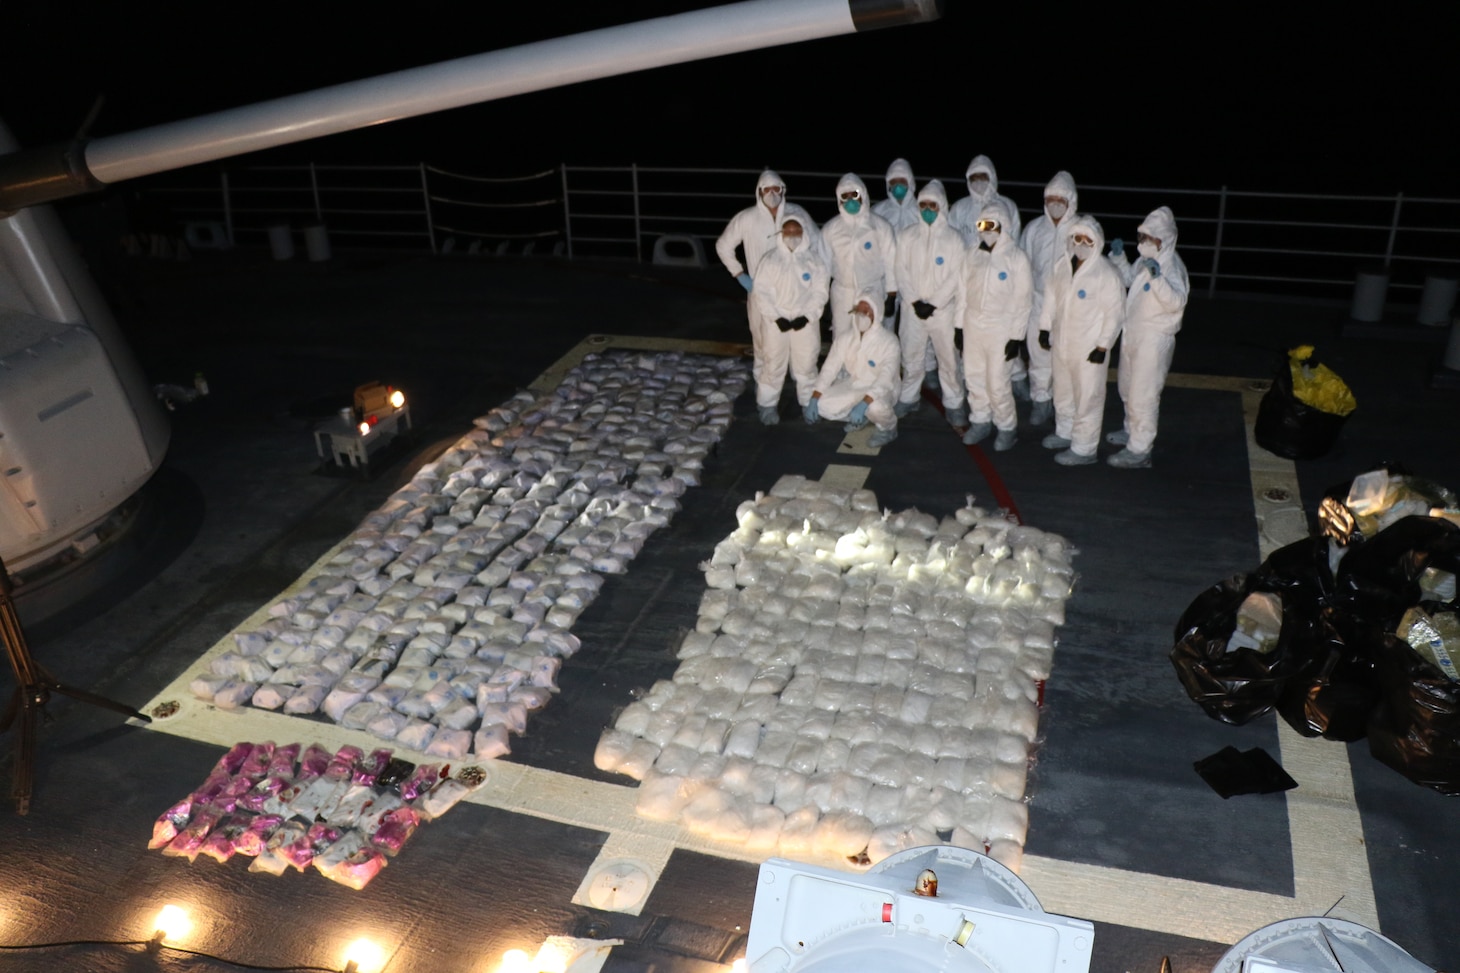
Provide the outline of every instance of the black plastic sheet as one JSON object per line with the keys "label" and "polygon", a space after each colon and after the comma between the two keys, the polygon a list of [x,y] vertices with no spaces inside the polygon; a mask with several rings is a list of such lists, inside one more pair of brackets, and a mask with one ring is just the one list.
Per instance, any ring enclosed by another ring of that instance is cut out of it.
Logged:
{"label": "black plastic sheet", "polygon": [[1292,459],[1315,459],[1328,453],[1339,436],[1346,417],[1324,412],[1298,400],[1293,389],[1291,367],[1285,357],[1274,378],[1272,385],[1262,398],[1254,427],[1254,438],[1260,446],[1277,455]]}

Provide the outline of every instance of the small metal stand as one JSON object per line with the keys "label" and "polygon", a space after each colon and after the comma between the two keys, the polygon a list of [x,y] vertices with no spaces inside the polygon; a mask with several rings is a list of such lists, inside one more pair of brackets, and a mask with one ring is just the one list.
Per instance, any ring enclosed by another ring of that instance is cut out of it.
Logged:
{"label": "small metal stand", "polygon": [[37,721],[52,694],[60,694],[149,723],[150,717],[126,705],[87,691],[63,685],[36,662],[31,654],[12,597],[13,585],[4,564],[0,560],[0,637],[17,680],[16,689],[0,721],[0,732],[4,732],[19,717],[15,744],[12,793],[20,816],[28,813],[32,790]]}

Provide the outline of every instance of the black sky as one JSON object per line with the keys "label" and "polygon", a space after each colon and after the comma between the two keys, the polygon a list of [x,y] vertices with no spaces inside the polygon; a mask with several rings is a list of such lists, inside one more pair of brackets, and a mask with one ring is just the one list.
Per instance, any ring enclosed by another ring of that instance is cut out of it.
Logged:
{"label": "black sky", "polygon": [[[1264,190],[1460,196],[1452,186],[1459,166],[1455,16],[1446,4],[1345,13],[1333,6],[1241,11],[1224,5],[1100,4],[1065,13],[1046,5],[983,4],[952,0],[939,24],[853,35],[576,85],[325,139],[287,151],[291,159],[437,163],[508,174],[558,162],[676,164],[881,171],[893,156],[907,156],[919,172],[959,174],[975,152],[992,155],[1004,180],[1043,180],[1062,167],[1083,183]],[[58,4],[50,0],[6,0],[7,50],[0,62],[0,113],[25,145],[69,138],[99,92],[108,98],[93,134],[118,132],[321,86],[558,35],[711,5],[693,0],[381,5],[251,3],[207,5]]]}

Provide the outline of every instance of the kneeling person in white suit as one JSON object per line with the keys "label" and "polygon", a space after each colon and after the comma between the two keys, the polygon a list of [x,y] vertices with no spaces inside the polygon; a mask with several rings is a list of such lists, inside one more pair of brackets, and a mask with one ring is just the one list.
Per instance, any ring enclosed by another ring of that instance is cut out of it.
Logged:
{"label": "kneeling person in white suit", "polygon": [[806,240],[805,228],[796,216],[782,216],[776,236],[776,245],[766,253],[755,270],[755,286],[750,298],[755,313],[751,336],[761,368],[755,376],[757,404],[761,421],[768,425],[779,422],[778,404],[788,367],[795,382],[798,402],[804,407],[810,399],[817,376],[816,362],[820,347],[819,321],[827,299],[830,275],[824,260]]}
{"label": "kneeling person in white suit", "polygon": [[878,428],[868,441],[875,448],[897,439],[897,417],[894,410],[899,384],[900,345],[897,337],[882,325],[882,294],[862,296],[849,314],[852,326],[835,338],[803,415],[809,424],[821,419],[847,420],[847,431],[854,431],[870,421]]}

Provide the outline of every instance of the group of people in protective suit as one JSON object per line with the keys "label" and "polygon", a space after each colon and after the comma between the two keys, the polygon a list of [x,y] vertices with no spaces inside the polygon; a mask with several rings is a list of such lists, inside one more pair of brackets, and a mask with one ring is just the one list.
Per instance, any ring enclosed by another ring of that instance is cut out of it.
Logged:
{"label": "group of people in protective suit", "polygon": [[[1068,172],[1058,172],[1045,187],[1042,214],[1025,226],[1013,201],[1000,193],[993,163],[980,154],[966,168],[967,195],[950,205],[942,183],[933,179],[917,189],[907,160],[896,159],[886,172],[887,197],[873,205],[864,181],[852,173],[840,178],[836,191],[837,215],[819,227],[804,208],[787,200],[784,180],[768,169],[758,179],[755,204],[734,215],[716,243],[717,255],[747,292],[758,414],[765,424],[778,423],[782,387],[789,370],[806,421],[845,420],[848,431],[873,423],[872,447],[897,438],[897,419],[915,409],[934,376],[947,419],[970,445],[994,436],[994,450],[1010,450],[1017,442],[1016,398],[1031,401],[1030,424],[1055,428],[1041,440],[1062,466],[1095,463],[1100,436],[1111,347],[1122,341],[1118,385],[1125,411],[1123,427],[1105,434],[1106,442],[1123,447],[1106,460],[1114,467],[1149,467],[1161,396],[1188,295],[1188,272],[1176,251],[1177,229],[1171,209],[1161,206],[1140,222],[1133,261],[1121,239],[1106,240],[1098,220],[1079,212],[1076,185]],[[822,314],[830,301],[831,349],[818,368]]]}

